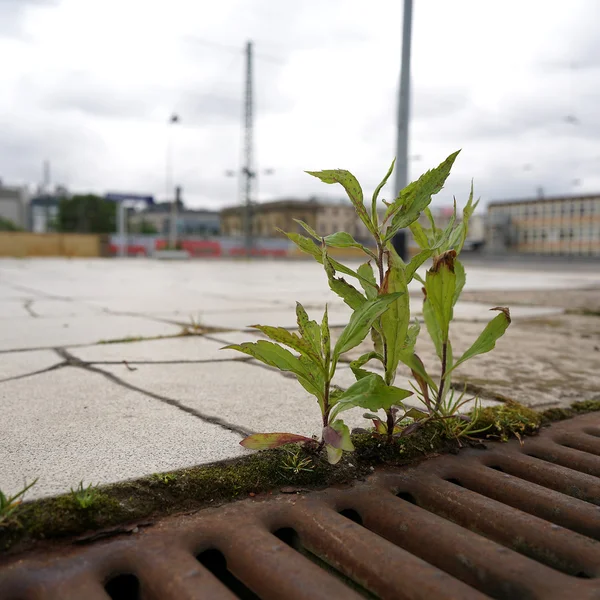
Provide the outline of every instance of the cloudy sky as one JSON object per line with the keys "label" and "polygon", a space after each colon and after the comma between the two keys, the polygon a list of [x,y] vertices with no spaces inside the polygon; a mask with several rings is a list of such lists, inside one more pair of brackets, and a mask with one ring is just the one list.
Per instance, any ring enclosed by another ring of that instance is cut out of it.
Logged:
{"label": "cloudy sky", "polygon": [[[182,122],[172,127],[174,174],[189,205],[217,207],[237,202],[239,183],[224,172],[241,166],[245,42],[251,38],[255,45],[255,147],[258,169],[274,168],[274,175],[259,177],[258,198],[340,194],[302,172],[306,169],[345,168],[354,172],[370,193],[394,158],[396,101],[402,30],[402,0],[218,0],[0,0],[0,177],[7,183],[33,183],[41,181],[43,159],[51,160],[53,181],[76,191],[128,191],[165,197],[168,116],[176,110]],[[596,0],[415,0],[413,27],[411,154],[411,177],[437,164],[456,148],[463,149],[448,184],[435,202],[445,204],[454,194],[461,203],[466,197],[471,176],[483,201],[535,195],[540,185],[547,194],[600,192],[600,2]]]}

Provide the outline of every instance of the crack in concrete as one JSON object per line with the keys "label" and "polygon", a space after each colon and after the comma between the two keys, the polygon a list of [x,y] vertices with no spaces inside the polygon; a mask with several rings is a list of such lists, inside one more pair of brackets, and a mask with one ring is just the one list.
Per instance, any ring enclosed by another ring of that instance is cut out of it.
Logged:
{"label": "crack in concrete", "polygon": [[216,359],[201,359],[163,360],[130,360],[126,359],[110,361],[108,360],[104,360],[80,361],[84,364],[89,365],[120,365],[125,362],[131,365],[167,365],[190,364],[210,364],[215,363],[238,362],[244,363],[253,360],[252,357],[247,357]]}
{"label": "crack in concrete", "polygon": [[208,415],[190,407],[176,400],[138,387],[123,380],[111,373],[95,367],[88,363],[83,362],[63,348],[54,348],[54,350],[68,365],[99,374],[103,376],[110,381],[122,387],[132,390],[176,408],[186,413],[196,417],[209,424],[215,425],[244,437],[251,435],[253,431],[229,422],[219,417]]}
{"label": "crack in concrete", "polygon": [[22,379],[41,374],[53,371],[63,367],[68,366],[68,362],[64,361],[46,368],[23,374],[2,379],[0,379],[0,383],[3,383],[17,380]]}
{"label": "crack in concrete", "polygon": [[39,315],[33,310],[32,305],[35,300],[30,299],[25,301],[24,300],[23,306],[26,311],[34,318],[38,318],[40,315]]}

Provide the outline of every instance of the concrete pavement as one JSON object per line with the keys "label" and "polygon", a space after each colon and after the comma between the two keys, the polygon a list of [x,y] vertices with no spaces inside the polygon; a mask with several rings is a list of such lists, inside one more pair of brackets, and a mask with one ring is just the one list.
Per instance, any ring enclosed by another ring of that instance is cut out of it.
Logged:
{"label": "concrete pavement", "polygon": [[[232,351],[219,350],[224,344],[249,340],[253,334],[240,331],[254,323],[293,327],[295,301],[301,301],[313,318],[319,318],[327,301],[332,325],[344,326],[349,314],[347,307],[329,291],[322,268],[313,262],[269,262],[197,261],[171,263],[137,259],[111,260],[0,260],[0,489],[11,493],[36,476],[40,479],[28,498],[64,492],[80,482],[104,483],[238,456],[246,452],[238,444],[244,434],[255,431],[290,431],[308,435],[319,433],[319,413],[315,401],[292,379]],[[561,326],[541,330],[539,323],[570,318],[561,307],[559,290],[600,288],[600,272],[585,269],[542,271],[483,265],[467,269],[466,291],[472,296],[456,308],[458,347],[479,332],[488,318],[493,293],[556,293],[556,304],[531,302],[510,307],[515,319],[510,331],[522,332],[514,340],[528,351],[519,357],[521,381],[534,369],[518,400],[552,404],[552,390],[541,397],[529,383],[549,378],[543,369],[536,375],[543,353],[531,350],[529,331],[538,331],[546,346],[554,341]],[[497,351],[513,357],[499,368],[481,356],[479,377],[465,373],[479,385],[485,403],[494,403],[498,395],[509,396],[506,372],[489,377],[493,368],[513,369],[515,347],[501,339]],[[594,358],[595,321],[578,324],[581,335],[587,334],[585,351]],[[194,321],[210,329],[205,336],[179,337],[182,328]],[[341,367],[336,383],[344,388],[354,381],[348,366]],[[347,422],[352,426],[364,425],[361,408],[348,413]],[[413,313],[419,315],[418,283],[414,284]],[[587,380],[586,364],[572,356]],[[555,405],[565,400],[557,394]],[[398,384],[409,384],[401,375]],[[477,293],[488,294],[479,302]]]}

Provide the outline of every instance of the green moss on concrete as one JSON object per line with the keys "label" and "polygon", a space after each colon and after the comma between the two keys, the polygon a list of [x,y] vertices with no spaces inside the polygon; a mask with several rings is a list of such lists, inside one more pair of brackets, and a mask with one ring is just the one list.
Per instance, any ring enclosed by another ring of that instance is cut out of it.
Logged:
{"label": "green moss on concrete", "polygon": [[[85,535],[85,532],[110,530],[121,524],[147,522],[162,516],[195,510],[258,494],[278,492],[288,487],[290,491],[322,488],[335,484],[347,483],[366,476],[378,465],[396,466],[410,463],[428,456],[445,452],[457,452],[460,447],[479,440],[449,438],[442,423],[430,421],[410,435],[391,439],[369,432],[352,434],[355,452],[345,454],[338,465],[329,465],[324,455],[298,445],[263,451],[233,460],[166,473],[156,474],[135,480],[98,487],[92,505],[83,509],[72,494],[23,503],[10,523],[0,526],[0,551],[14,553],[26,549],[38,541]],[[481,439],[506,441],[510,438],[536,434],[543,423],[600,410],[600,399],[576,403],[568,409],[554,409],[541,414],[511,401],[502,405],[481,409],[472,429],[489,428],[477,436]],[[302,460],[302,470],[293,469]]]}
{"label": "green moss on concrete", "polygon": [[567,408],[553,408],[545,410],[541,414],[542,423],[546,424],[571,418],[581,414],[598,411],[600,411],[600,399],[591,399],[584,401],[576,402]]}
{"label": "green moss on concrete", "polygon": [[[538,432],[542,422],[541,414],[537,412],[513,401],[509,401],[503,404],[491,407],[480,409],[474,429],[481,429],[486,428],[486,430],[478,435],[486,439],[494,439],[502,441],[507,441],[511,437],[521,438],[525,435],[533,435]],[[470,414],[474,417],[474,412]]]}

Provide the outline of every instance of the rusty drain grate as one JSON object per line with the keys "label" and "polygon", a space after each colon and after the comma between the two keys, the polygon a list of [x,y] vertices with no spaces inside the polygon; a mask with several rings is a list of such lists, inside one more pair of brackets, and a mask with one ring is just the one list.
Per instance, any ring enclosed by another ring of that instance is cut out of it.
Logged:
{"label": "rusty drain grate", "polygon": [[281,496],[265,500],[249,500],[183,517],[171,517],[136,535],[65,551],[62,556],[25,555],[0,568],[0,599],[5,600],[96,600],[287,599],[430,599],[434,598],[577,599],[600,598],[600,414],[590,414],[556,425],[520,447],[518,443],[490,444],[487,450],[471,449],[425,461],[417,466],[380,472],[349,489],[331,489],[302,496]]}

